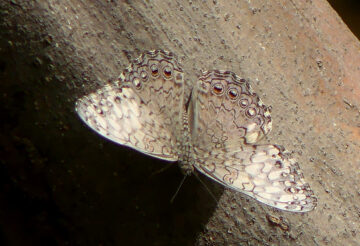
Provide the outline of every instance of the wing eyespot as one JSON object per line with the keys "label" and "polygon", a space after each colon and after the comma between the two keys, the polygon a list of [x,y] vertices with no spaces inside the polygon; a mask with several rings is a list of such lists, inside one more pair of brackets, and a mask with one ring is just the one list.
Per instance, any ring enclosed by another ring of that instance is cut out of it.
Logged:
{"label": "wing eyespot", "polygon": [[133,80],[133,84],[135,88],[135,89],[140,90],[142,88],[142,84],[140,80],[138,79],[140,78],[135,77]]}
{"label": "wing eyespot", "polygon": [[141,79],[145,82],[149,80],[148,79],[149,77],[147,72],[145,71],[141,71],[140,75]]}
{"label": "wing eyespot", "polygon": [[252,101],[250,96],[249,98],[249,96],[245,94],[241,94],[241,98],[240,98],[238,103],[240,107],[244,109],[248,108],[251,105]]}
{"label": "wing eyespot", "polygon": [[153,64],[150,66],[151,74],[153,77],[158,77],[159,73],[159,70],[157,65],[155,64]]}
{"label": "wing eyespot", "polygon": [[230,100],[235,101],[239,98],[239,93],[238,89],[234,88],[231,88],[231,86],[227,91],[227,95]]}
{"label": "wing eyespot", "polygon": [[215,82],[212,86],[212,91],[215,95],[219,95],[219,96],[223,94],[224,92],[224,87],[222,83],[218,82],[216,84]]}
{"label": "wing eyespot", "polygon": [[169,66],[165,66],[163,69],[163,74],[166,79],[170,79],[172,76],[172,68]]}
{"label": "wing eyespot", "polygon": [[255,108],[251,107],[249,107],[245,112],[246,116],[250,118],[252,118],[256,116],[257,112]]}

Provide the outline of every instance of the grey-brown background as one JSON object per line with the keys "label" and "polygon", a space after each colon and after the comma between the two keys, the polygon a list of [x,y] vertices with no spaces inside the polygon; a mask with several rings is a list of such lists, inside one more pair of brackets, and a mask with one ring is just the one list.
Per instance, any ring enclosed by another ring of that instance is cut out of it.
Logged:
{"label": "grey-brown background", "polygon": [[[360,131],[359,108],[360,44],[325,0],[259,1],[105,1],[93,0],[35,1],[14,0],[0,2],[0,131],[0,245],[357,245],[360,239],[359,147]],[[320,201],[316,211],[304,214],[282,212],[260,204],[252,199],[231,191],[203,178],[216,197],[215,202],[195,177],[187,179],[173,204],[168,203],[182,177],[176,165],[158,174],[151,175],[168,164],[103,140],[83,125],[74,112],[74,103],[77,98],[116,78],[128,63],[145,50],[158,48],[170,50],[177,54],[185,70],[189,82],[194,81],[203,69],[226,69],[248,78],[265,103],[273,107],[273,130],[265,141],[283,145],[297,157],[307,179]]]}

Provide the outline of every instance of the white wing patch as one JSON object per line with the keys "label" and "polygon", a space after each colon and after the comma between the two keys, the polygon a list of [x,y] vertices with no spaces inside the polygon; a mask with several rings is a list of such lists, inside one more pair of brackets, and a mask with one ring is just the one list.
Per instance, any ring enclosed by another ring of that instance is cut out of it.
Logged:
{"label": "white wing patch", "polygon": [[230,153],[226,154],[225,160],[216,156],[210,156],[200,164],[195,165],[198,170],[218,182],[226,186],[235,190],[246,194],[265,204],[284,210],[294,212],[304,212],[313,210],[316,205],[316,200],[309,186],[304,180],[303,176],[295,160],[290,158],[287,153],[283,152],[280,146],[268,145],[256,145],[243,148],[237,152]]}
{"label": "white wing patch", "polygon": [[142,104],[141,99],[133,91],[133,89],[125,86],[118,88],[114,85],[107,85],[93,93],[86,96],[78,100],[76,104],[76,110],[82,120],[95,131],[106,138],[120,144],[131,147],[145,154],[166,160],[172,161],[176,161],[177,157],[172,148],[175,143],[175,139],[167,129],[163,127],[162,117],[153,113],[149,108]]}

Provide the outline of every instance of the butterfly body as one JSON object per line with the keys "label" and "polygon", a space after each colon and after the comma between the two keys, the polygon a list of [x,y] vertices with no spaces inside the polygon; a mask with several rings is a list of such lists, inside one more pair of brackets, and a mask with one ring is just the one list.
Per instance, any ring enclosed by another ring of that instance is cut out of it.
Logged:
{"label": "butterfly body", "polygon": [[316,205],[316,200],[309,186],[304,180],[297,164],[282,147],[275,145],[255,145],[261,138],[270,132],[272,124],[269,108],[265,106],[246,80],[229,71],[206,71],[198,79],[189,93],[185,91],[183,70],[172,53],[160,50],[145,52],[121,74],[118,80],[78,100],[76,104],[76,110],[83,121],[99,134],[112,141],[135,149],[145,154],[169,161],[177,161],[184,174],[188,175],[196,170],[225,186],[246,194],[268,205],[281,209],[296,212],[311,211]]}

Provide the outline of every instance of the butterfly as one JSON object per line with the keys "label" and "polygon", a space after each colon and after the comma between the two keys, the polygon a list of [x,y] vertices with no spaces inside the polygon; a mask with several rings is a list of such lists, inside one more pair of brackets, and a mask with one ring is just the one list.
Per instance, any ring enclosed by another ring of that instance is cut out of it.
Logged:
{"label": "butterfly", "polygon": [[94,131],[113,142],[132,148],[145,154],[168,161],[177,162],[185,176],[197,171],[225,186],[254,198],[258,201],[278,209],[295,212],[304,212],[313,210],[318,202],[309,186],[305,181],[298,164],[282,146],[269,144],[257,145],[258,141],[270,132],[272,123],[269,107],[265,106],[246,80],[229,71],[216,70],[203,72],[194,84],[189,93],[186,89],[184,71],[173,53],[155,49],[144,53],[124,70],[117,80],[104,86],[96,91],[77,100],[75,108],[81,119]]}

